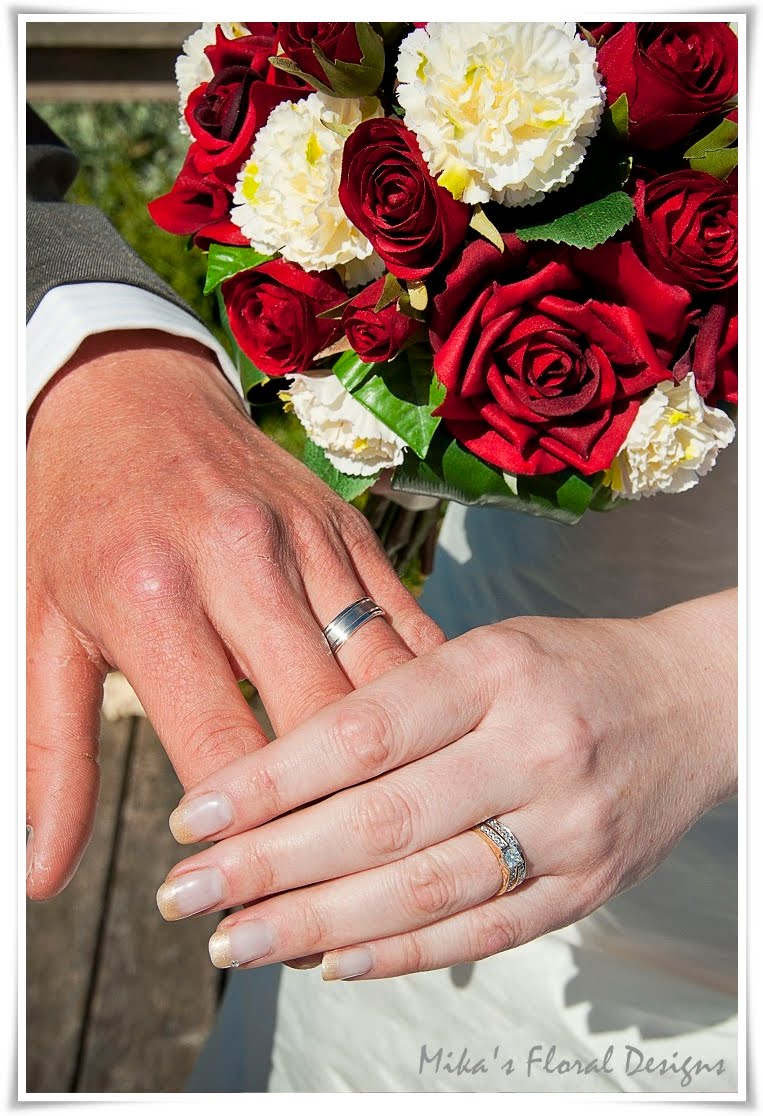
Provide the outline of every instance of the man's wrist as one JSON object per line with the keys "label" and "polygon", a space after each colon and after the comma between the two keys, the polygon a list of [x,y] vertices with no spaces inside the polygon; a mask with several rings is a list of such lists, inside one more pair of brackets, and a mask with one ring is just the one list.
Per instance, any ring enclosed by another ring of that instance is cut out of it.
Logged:
{"label": "man's wrist", "polygon": [[88,409],[95,415],[102,415],[105,407],[130,407],[150,399],[156,404],[180,386],[186,391],[193,388],[224,396],[239,409],[243,409],[242,401],[222,374],[212,352],[199,341],[154,330],[129,329],[103,332],[86,337],[77,350],[46,384],[28,411],[28,431],[43,413],[53,413],[59,421],[62,411]]}
{"label": "man's wrist", "polygon": [[135,330],[154,330],[174,336],[196,339],[217,359],[216,374],[227,378],[238,393],[242,394],[238,372],[224,346],[189,309],[184,309],[153,291],[117,282],[84,282],[63,284],[49,290],[30,318],[25,331],[27,406],[31,404],[45,385],[78,350],[88,336],[102,333]]}

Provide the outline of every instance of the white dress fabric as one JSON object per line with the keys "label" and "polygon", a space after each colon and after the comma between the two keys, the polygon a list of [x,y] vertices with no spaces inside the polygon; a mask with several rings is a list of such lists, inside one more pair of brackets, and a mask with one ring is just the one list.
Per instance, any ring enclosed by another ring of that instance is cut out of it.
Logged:
{"label": "white dress fabric", "polygon": [[[701,818],[652,876],[578,923],[509,952],[470,965],[387,980],[323,983],[319,969],[305,972],[278,967],[231,975],[216,1029],[188,1087],[195,1091],[362,1092],[435,1091],[733,1093],[737,1087],[737,805],[730,801]],[[424,604],[450,638],[472,627],[520,614],[628,617],[643,614],[736,584],[736,448],[723,452],[714,471],[687,495],[654,497],[606,514],[590,514],[574,528],[498,510],[450,507]]]}

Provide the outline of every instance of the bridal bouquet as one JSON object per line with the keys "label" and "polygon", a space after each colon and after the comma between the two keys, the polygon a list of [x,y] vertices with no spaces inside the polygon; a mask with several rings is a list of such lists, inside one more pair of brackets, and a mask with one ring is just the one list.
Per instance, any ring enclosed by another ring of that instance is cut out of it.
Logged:
{"label": "bridal bouquet", "polygon": [[149,206],[156,223],[208,252],[206,291],[216,295],[255,418],[348,500],[381,483],[389,491],[512,508],[574,522],[583,514],[658,493],[680,493],[694,486],[733,438],[737,392],[737,38],[729,24],[708,22],[592,24],[528,23],[209,23],[189,37],[177,62],[181,130],[189,136],[188,155],[171,191]]}

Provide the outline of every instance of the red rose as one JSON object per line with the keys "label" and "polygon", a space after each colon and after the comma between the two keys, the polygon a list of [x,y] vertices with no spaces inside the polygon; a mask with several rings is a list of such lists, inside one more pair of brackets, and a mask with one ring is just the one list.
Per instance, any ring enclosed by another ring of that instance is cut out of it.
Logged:
{"label": "red rose", "polygon": [[310,94],[310,89],[289,75],[270,66],[269,57],[277,51],[273,24],[257,24],[255,33],[232,40],[227,39],[218,26],[216,44],[205,50],[214,72],[212,80],[197,87],[189,96],[185,111],[185,118],[195,141],[195,164],[200,173],[225,167],[237,170],[248,155],[256,133],[265,122],[273,108],[283,100],[298,100]]}
{"label": "red rose", "polygon": [[438,349],[433,367],[447,390],[445,401],[437,410],[449,431],[474,454],[508,472],[519,474],[548,474],[572,466],[588,476],[608,467],[622,445],[645,391],[671,374],[656,352],[641,318],[633,309],[584,297],[581,282],[568,257],[544,264],[538,271],[508,271],[504,281],[493,279],[476,294],[470,291],[470,305],[461,319],[451,321],[449,334]]}
{"label": "red rose", "polygon": [[692,298],[684,287],[665,281],[654,274],[641,260],[630,242],[610,240],[592,250],[569,250],[569,257],[576,272],[593,286],[593,293],[602,300],[627,306],[634,310],[642,320],[660,358],[668,364],[672,362],[696,314],[692,309]]}
{"label": "red rose", "polygon": [[712,304],[700,320],[693,348],[683,363],[682,372],[690,369],[694,372],[697,391],[712,405],[724,402],[738,403],[738,312],[735,298],[731,297],[726,301]]}
{"label": "red rose", "polygon": [[175,235],[194,236],[196,243],[203,247],[211,241],[229,244],[244,245],[249,243],[229,217],[232,200],[232,189],[213,172],[200,174],[196,168],[193,144],[171,190],[149,203],[148,208],[152,218],[158,226]]}
{"label": "red rose", "polygon": [[362,122],[346,140],[343,154],[339,196],[343,208],[350,220],[368,239],[393,275],[404,280],[421,280],[455,251],[463,242],[471,215],[469,207],[455,199],[430,176],[415,137],[398,118],[374,118]]}
{"label": "red rose", "polygon": [[718,352],[715,383],[708,397],[708,401],[713,405],[723,402],[738,404],[738,314],[735,310],[727,326],[725,334]]}
{"label": "red rose", "polygon": [[311,23],[290,22],[278,24],[277,39],[285,56],[294,62],[305,74],[313,76],[321,83],[330,85],[328,78],[313,51],[313,44],[318,46],[329,62],[359,63],[362,55],[358,42],[354,23]]}
{"label": "red rose", "polygon": [[393,301],[377,313],[374,308],[380,299],[385,280],[381,278],[360,291],[349,303],[342,314],[342,327],[353,349],[364,361],[381,362],[393,359],[417,330],[418,324],[415,320],[402,314]]}
{"label": "red rose", "polygon": [[344,288],[334,272],[307,272],[293,262],[277,259],[239,273],[224,282],[222,292],[232,333],[243,351],[261,371],[270,376],[280,376],[302,372],[310,368],[316,354],[342,335],[339,321],[317,317],[324,311],[340,304],[345,296]]}
{"label": "red rose", "polygon": [[635,146],[655,150],[668,147],[684,139],[707,115],[718,112],[737,93],[738,39],[726,23],[627,23],[599,49],[597,58],[610,105],[623,93],[627,94],[629,110],[629,139]]}
{"label": "red rose", "polygon": [[651,270],[669,282],[680,283],[693,292],[718,290],[737,284],[737,193],[729,184],[703,172],[688,169],[678,171],[638,184],[634,199],[640,227],[644,257]]}

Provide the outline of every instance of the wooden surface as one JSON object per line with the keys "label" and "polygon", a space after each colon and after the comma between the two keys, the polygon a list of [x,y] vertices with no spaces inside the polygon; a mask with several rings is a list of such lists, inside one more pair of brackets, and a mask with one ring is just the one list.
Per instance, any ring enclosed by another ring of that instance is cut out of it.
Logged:
{"label": "wooden surface", "polygon": [[102,728],[102,790],[94,836],[74,879],[62,895],[46,903],[27,905],[27,1090],[31,1092],[169,1092],[181,1090],[213,1021],[221,989],[221,974],[210,965],[206,942],[220,917],[213,915],[174,924],[163,922],[153,898],[168,869],[184,855],[170,834],[166,820],[183,792],[148,722],[137,717]]}
{"label": "wooden surface", "polygon": [[132,22],[93,21],[89,22],[28,22],[25,27],[27,98],[31,100],[108,101],[141,100],[177,100],[177,89],[174,78],[174,65],[184,40],[199,27],[198,23],[136,21]]}

